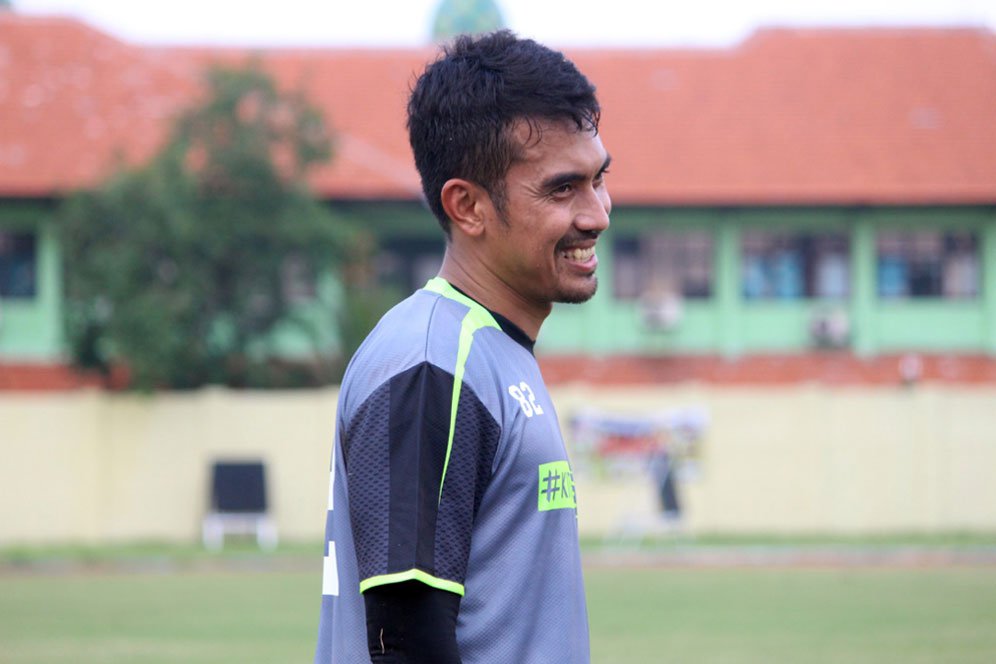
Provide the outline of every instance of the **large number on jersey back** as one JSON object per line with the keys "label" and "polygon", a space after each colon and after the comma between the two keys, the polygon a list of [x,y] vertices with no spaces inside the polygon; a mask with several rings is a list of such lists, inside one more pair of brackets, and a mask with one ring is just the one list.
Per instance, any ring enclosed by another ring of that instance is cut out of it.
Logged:
{"label": "large number on jersey back", "polygon": [[525,415],[530,418],[534,415],[542,415],[544,411],[540,405],[536,403],[535,396],[532,390],[526,382],[521,382],[517,385],[510,385],[507,390],[513,398],[517,400]]}

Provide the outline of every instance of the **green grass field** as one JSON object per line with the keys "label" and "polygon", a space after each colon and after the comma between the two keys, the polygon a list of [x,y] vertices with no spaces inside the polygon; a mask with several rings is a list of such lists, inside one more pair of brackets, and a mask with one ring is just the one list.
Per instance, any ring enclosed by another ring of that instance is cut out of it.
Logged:
{"label": "green grass field", "polygon": [[607,664],[617,662],[695,662],[700,664],[739,663],[889,663],[916,664],[996,662],[996,568],[880,569],[787,569],[593,570],[587,575],[594,661]]}
{"label": "green grass field", "polygon": [[[865,568],[709,568],[619,569],[598,565],[586,570],[594,661],[603,664],[622,662],[770,663],[789,662],[903,663],[990,663],[996,661],[996,567]],[[320,583],[316,564],[313,572],[299,562],[289,570],[237,560],[218,566],[158,564],[153,560],[130,572],[129,565],[51,569],[43,566],[24,573],[11,566],[0,572],[0,663],[147,664],[310,663],[316,626]]]}

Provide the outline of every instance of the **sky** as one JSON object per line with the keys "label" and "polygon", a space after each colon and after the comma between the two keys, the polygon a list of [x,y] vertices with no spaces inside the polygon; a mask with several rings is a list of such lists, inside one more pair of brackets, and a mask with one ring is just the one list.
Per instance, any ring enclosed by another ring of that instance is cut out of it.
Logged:
{"label": "sky", "polygon": [[[695,0],[679,2],[665,0],[498,0],[510,29],[553,46],[617,46],[710,47],[734,45],[760,26],[926,26],[974,25],[996,30],[996,0]],[[11,0],[15,10],[25,14],[73,15],[126,41],[147,44],[205,44],[251,46],[418,46],[428,44],[432,17],[439,0],[153,0]]]}

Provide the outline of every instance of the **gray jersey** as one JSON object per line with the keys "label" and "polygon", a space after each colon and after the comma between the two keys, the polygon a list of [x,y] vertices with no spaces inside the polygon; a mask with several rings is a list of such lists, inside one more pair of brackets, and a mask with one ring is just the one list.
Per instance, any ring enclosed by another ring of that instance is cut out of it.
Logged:
{"label": "gray jersey", "polygon": [[368,662],[363,589],[412,579],[462,595],[457,625],[457,641],[464,664],[589,662],[589,638],[579,551],[573,478],[554,409],[525,336],[438,277],[387,313],[358,351],[346,372],[339,399],[327,518],[323,597],[315,664]]}

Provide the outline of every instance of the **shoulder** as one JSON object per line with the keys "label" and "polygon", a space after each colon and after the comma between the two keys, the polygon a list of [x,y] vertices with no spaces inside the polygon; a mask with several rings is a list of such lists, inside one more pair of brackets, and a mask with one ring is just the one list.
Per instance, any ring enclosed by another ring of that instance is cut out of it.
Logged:
{"label": "shoulder", "polygon": [[502,396],[511,380],[521,374],[523,365],[535,365],[534,357],[503,331],[488,311],[473,301],[451,290],[435,291],[428,288],[417,291],[386,313],[352,358],[343,381],[340,399],[346,413],[352,412],[379,388],[405,374],[421,371],[428,366],[434,376],[446,374],[450,382],[457,380],[480,399],[496,419],[500,418]]}
{"label": "shoulder", "polygon": [[368,393],[397,374],[405,371],[424,360],[429,324],[434,313],[436,298],[421,291],[417,291],[397,304],[385,313],[363,341],[349,360],[341,386],[342,392],[362,401]]}
{"label": "shoulder", "polygon": [[422,288],[391,308],[380,320],[351,358],[342,382],[340,397],[354,408],[363,403],[370,394],[396,377],[414,370],[424,364],[430,364],[453,375],[459,347],[462,324],[467,312],[467,306]]}

